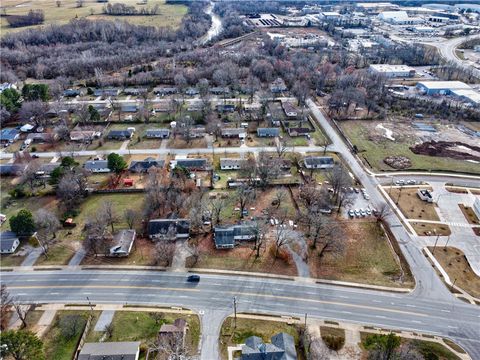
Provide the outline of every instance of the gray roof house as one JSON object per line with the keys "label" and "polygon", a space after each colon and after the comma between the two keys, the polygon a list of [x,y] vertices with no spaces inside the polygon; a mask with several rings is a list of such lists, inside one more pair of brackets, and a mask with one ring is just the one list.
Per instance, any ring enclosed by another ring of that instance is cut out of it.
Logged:
{"label": "gray roof house", "polygon": [[90,160],[85,162],[84,167],[85,170],[95,173],[105,173],[110,172],[110,170],[108,166],[108,160]]}
{"label": "gray roof house", "polygon": [[222,128],[221,131],[221,136],[225,138],[238,138],[243,139],[246,137],[247,133],[245,129],[243,128]]}
{"label": "gray roof house", "polygon": [[161,128],[159,129],[147,129],[145,135],[145,137],[150,138],[160,138],[162,139],[169,138],[170,134],[170,130],[167,128]]}
{"label": "gray roof house", "polygon": [[273,93],[280,93],[288,90],[283,79],[279,78],[278,78],[272,82],[270,86],[270,91]]}
{"label": "gray roof house", "polygon": [[0,232],[0,253],[3,254],[10,254],[14,253],[18,246],[19,246],[20,242],[17,236],[14,232],[10,231]]}
{"label": "gray roof house", "polygon": [[241,360],[296,360],[297,356],[294,339],[291,335],[282,332],[271,337],[271,343],[264,343],[262,339],[256,336],[252,336],[246,339],[245,343],[242,347],[242,351]]}
{"label": "gray roof house", "polygon": [[141,161],[132,161],[128,169],[129,171],[139,173],[148,172],[149,169],[153,167],[158,168],[163,168],[166,161],[162,160],[156,160],[152,157],[148,157]]}
{"label": "gray roof house", "polygon": [[118,130],[112,130],[108,133],[107,138],[110,139],[119,140],[123,140],[130,139],[134,133],[134,129],[128,128],[130,129]]}
{"label": "gray roof house", "polygon": [[12,128],[5,128],[1,130],[0,135],[0,142],[3,143],[12,143],[17,140],[20,134],[20,132],[18,129]]}
{"label": "gray roof house", "polygon": [[245,159],[235,158],[221,158],[220,161],[220,169],[223,170],[236,170],[241,168],[242,164],[243,164],[247,161]]}
{"label": "gray roof house", "polygon": [[135,88],[131,87],[133,88],[125,88],[123,91],[124,94],[127,95],[135,95],[135,96],[139,95],[143,93],[145,93],[149,90],[146,88]]}
{"label": "gray roof house", "polygon": [[197,95],[199,94],[199,90],[196,88],[190,87],[192,88],[188,88],[185,92],[186,95],[192,96]]}
{"label": "gray roof house", "polygon": [[25,170],[26,166],[26,164],[22,163],[9,163],[5,164],[0,164],[0,175],[18,175]]}
{"label": "gray roof house", "polygon": [[125,103],[121,105],[121,111],[127,113],[135,113],[137,110],[137,105],[134,103]]}
{"label": "gray roof house", "polygon": [[215,246],[217,249],[234,248],[236,241],[246,241],[255,240],[257,235],[257,231],[254,223],[247,222],[228,226],[216,226],[214,230],[214,238]]}
{"label": "gray roof house", "polygon": [[185,239],[189,237],[189,230],[190,224],[188,219],[153,219],[148,222],[148,235],[150,239],[172,240],[181,239]]}
{"label": "gray roof house", "polygon": [[170,165],[173,170],[176,167],[181,167],[190,170],[206,170],[208,166],[208,164],[207,159],[190,158],[186,158],[184,159],[177,159],[170,162]]}
{"label": "gray roof house", "polygon": [[323,169],[332,168],[334,165],[334,161],[332,157],[324,156],[307,156],[309,157],[305,157],[303,161],[304,163],[305,168],[310,169]]}
{"label": "gray roof house", "polygon": [[114,246],[110,247],[109,252],[107,256],[114,257],[127,257],[130,253],[136,237],[136,231],[131,229],[123,229],[116,233],[113,237],[113,242]]}
{"label": "gray roof house", "polygon": [[262,137],[278,137],[280,134],[280,129],[278,128],[257,128],[257,136]]}
{"label": "gray roof house", "polygon": [[94,96],[98,97],[99,96],[115,96],[119,95],[120,91],[118,88],[108,88],[104,89],[95,89],[94,92]]}
{"label": "gray roof house", "polygon": [[79,353],[78,360],[138,360],[140,351],[140,341],[134,342],[114,342],[92,343],[85,343]]}
{"label": "gray roof house", "polygon": [[175,87],[155,87],[153,90],[154,93],[158,95],[165,95],[174,94],[178,92],[178,89]]}

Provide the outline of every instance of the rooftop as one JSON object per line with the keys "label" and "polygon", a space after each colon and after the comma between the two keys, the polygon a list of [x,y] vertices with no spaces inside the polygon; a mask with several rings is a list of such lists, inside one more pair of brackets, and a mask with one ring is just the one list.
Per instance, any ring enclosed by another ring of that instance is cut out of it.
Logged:
{"label": "rooftop", "polygon": [[450,90],[456,89],[454,90],[463,89],[472,89],[469,85],[463,82],[459,81],[423,81],[418,83],[418,84],[430,89],[452,89]]}

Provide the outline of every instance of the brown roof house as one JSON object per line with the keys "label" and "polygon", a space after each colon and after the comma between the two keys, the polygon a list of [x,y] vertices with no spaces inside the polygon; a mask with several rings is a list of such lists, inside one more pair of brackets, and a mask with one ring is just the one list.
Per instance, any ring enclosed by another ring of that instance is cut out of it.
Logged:
{"label": "brown roof house", "polygon": [[186,333],[189,329],[188,324],[186,320],[178,318],[174,322],[173,324],[163,324],[159,330],[158,337],[160,341],[176,341],[181,338],[184,347],[185,343],[185,339]]}

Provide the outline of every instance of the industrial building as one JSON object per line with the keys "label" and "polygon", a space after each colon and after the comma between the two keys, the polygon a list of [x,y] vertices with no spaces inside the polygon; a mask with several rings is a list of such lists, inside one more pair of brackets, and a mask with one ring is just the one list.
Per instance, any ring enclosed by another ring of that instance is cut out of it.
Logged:
{"label": "industrial building", "polygon": [[411,25],[423,23],[425,21],[421,18],[415,17],[409,17],[406,11],[385,11],[378,15],[379,19],[385,22],[396,25]]}
{"label": "industrial building", "polygon": [[406,65],[400,65],[378,64],[370,64],[369,70],[373,73],[381,74],[389,78],[398,78],[415,77],[415,69],[412,68]]}
{"label": "industrial building", "polygon": [[473,90],[470,86],[460,81],[425,81],[421,82],[418,82],[416,88],[426,95],[449,95],[455,90]]}

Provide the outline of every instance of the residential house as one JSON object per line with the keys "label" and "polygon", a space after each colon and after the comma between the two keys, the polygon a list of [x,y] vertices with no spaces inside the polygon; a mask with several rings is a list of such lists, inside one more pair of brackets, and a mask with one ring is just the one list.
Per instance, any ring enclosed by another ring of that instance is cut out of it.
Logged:
{"label": "residential house", "polygon": [[288,126],[287,131],[290,137],[306,136],[313,131],[309,128],[305,127],[289,127]]}
{"label": "residential house", "polygon": [[108,139],[117,140],[124,140],[131,139],[135,131],[135,129],[133,128],[127,128],[129,129],[119,130],[112,130],[108,133],[107,137]]}
{"label": "residential house", "polygon": [[24,125],[20,127],[20,132],[25,133],[27,133],[31,131],[35,128],[35,126],[30,124],[24,124]]}
{"label": "residential house", "polygon": [[65,91],[64,89],[63,96],[66,97],[75,97],[81,95],[81,91],[78,89],[66,89]]}
{"label": "residential house", "polygon": [[158,337],[161,342],[164,339],[175,341],[181,338],[184,345],[186,334],[189,328],[186,320],[179,318],[175,320],[173,324],[162,324],[158,334]]}
{"label": "residential house", "polygon": [[220,169],[223,170],[237,170],[241,168],[242,166],[246,161],[247,160],[236,158],[221,158],[220,161]]}
{"label": "residential house", "polygon": [[152,157],[148,157],[141,161],[132,161],[128,169],[130,172],[141,173],[146,173],[151,168],[163,168],[166,161],[162,160],[156,160]]}
{"label": "residential house", "polygon": [[155,87],[153,90],[154,93],[162,96],[174,94],[178,92],[178,89],[175,87]]}
{"label": "residential house", "polygon": [[61,163],[57,162],[53,162],[55,163],[45,163],[41,164],[39,169],[36,174],[38,176],[50,175],[55,169],[61,165]]}
{"label": "residential house", "polygon": [[167,128],[161,128],[159,129],[147,129],[145,135],[146,138],[156,138],[165,139],[170,137],[170,130]]}
{"label": "residential house", "polygon": [[85,343],[82,348],[78,356],[77,360],[138,360],[140,352],[140,340],[135,342],[112,342],[90,343]]}
{"label": "residential house", "polygon": [[93,173],[107,173],[111,171],[108,166],[108,160],[88,160],[90,161],[86,161],[84,165],[84,169]]}
{"label": "residential house", "polygon": [[14,232],[10,231],[5,231],[0,233],[0,253],[3,254],[11,254],[15,252],[15,251],[18,247],[20,243],[20,242],[17,236]]}
{"label": "residential house", "polygon": [[5,82],[1,84],[0,85],[0,92],[1,94],[4,90],[11,89],[17,89],[17,86],[14,84],[6,82]]}
{"label": "residential house", "polygon": [[133,113],[137,112],[137,105],[133,103],[123,103],[121,106],[121,112],[128,113]]}
{"label": "residential house", "polygon": [[71,141],[82,142],[90,142],[94,140],[92,139],[98,138],[102,135],[100,134],[102,133],[91,130],[75,130],[70,132],[70,139]]}
{"label": "residential house", "polygon": [[199,171],[208,170],[208,163],[207,159],[197,158],[186,158],[182,159],[178,159],[170,161],[170,166],[173,170],[176,167],[181,167],[190,170],[195,171],[195,170]]}
{"label": "residential house", "polygon": [[18,129],[12,128],[5,128],[1,130],[0,135],[0,142],[3,144],[10,144],[16,141],[19,137],[20,133]]}
{"label": "residential house", "polygon": [[94,96],[99,97],[97,96],[108,97],[114,97],[119,95],[120,91],[118,88],[107,88],[105,89],[95,89],[94,92]]}
{"label": "residential house", "polygon": [[418,189],[417,192],[417,194],[422,201],[425,201],[429,203],[433,203],[434,200],[432,195],[430,191],[427,189]]}
{"label": "residential house", "polygon": [[235,110],[235,105],[233,104],[217,104],[216,106],[216,110],[221,113],[230,112],[234,112]]}
{"label": "residential house", "polygon": [[31,133],[27,136],[27,140],[29,140],[34,143],[50,143],[57,140],[58,138],[58,134],[54,133]]}
{"label": "residential house", "polygon": [[213,94],[218,95],[225,95],[230,94],[230,89],[227,87],[213,87],[208,90]]}
{"label": "residential house", "polygon": [[114,234],[112,242],[113,246],[109,250],[107,256],[112,257],[127,257],[130,253],[136,237],[136,231],[131,229],[123,229]]}
{"label": "residential house", "polygon": [[192,129],[191,128],[190,135],[193,138],[200,138],[205,136],[206,135],[206,131],[205,127],[196,127]]}
{"label": "residential house", "polygon": [[153,219],[148,222],[148,235],[150,239],[161,240],[168,240],[187,239],[189,236],[189,232],[190,224],[188,219]]}
{"label": "residential house", "polygon": [[257,136],[260,137],[278,137],[280,134],[280,129],[278,128],[257,128]]}
{"label": "residential house", "polygon": [[296,118],[298,114],[298,111],[296,107],[292,103],[287,101],[283,101],[282,103],[282,107],[286,116],[290,118]]}
{"label": "residential house", "polygon": [[248,241],[255,240],[257,235],[257,231],[254,223],[248,222],[229,226],[216,226],[214,230],[214,239],[215,245],[217,249],[233,248],[238,241]]}
{"label": "residential house", "polygon": [[26,164],[20,163],[7,163],[5,164],[0,164],[0,175],[7,176],[9,175],[14,176],[20,175],[25,169],[26,168]]}
{"label": "residential house", "polygon": [[221,136],[224,138],[234,138],[245,139],[247,135],[246,130],[243,128],[222,128],[221,131]]}
{"label": "residential house", "polygon": [[137,96],[148,91],[147,88],[125,88],[123,91],[124,94],[126,95],[130,95]]}
{"label": "residential house", "polygon": [[323,169],[332,168],[334,165],[334,161],[332,157],[324,156],[308,156],[303,159],[303,160],[305,168],[310,169]]}
{"label": "residential house", "polygon": [[243,360],[297,360],[297,356],[294,339],[291,335],[282,332],[271,337],[271,343],[264,343],[260,337],[252,336],[246,339],[244,344],[241,349],[242,353],[240,359]]}
{"label": "residential house", "polygon": [[274,94],[276,94],[287,91],[288,90],[285,83],[283,79],[279,78],[278,78],[272,82],[270,86],[270,91]]}
{"label": "residential house", "polygon": [[186,89],[185,94],[189,96],[194,96],[199,94],[199,90],[196,88],[191,87],[191,88]]}
{"label": "residential house", "polygon": [[263,106],[259,103],[246,103],[244,104],[243,105],[243,110],[246,112],[250,113],[254,112],[258,112],[261,110],[261,106]]}
{"label": "residential house", "polygon": [[173,111],[173,107],[171,102],[169,101],[164,101],[162,102],[156,102],[152,104],[152,109],[153,113],[160,112],[169,112]]}

